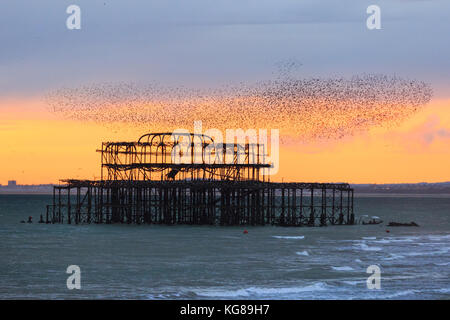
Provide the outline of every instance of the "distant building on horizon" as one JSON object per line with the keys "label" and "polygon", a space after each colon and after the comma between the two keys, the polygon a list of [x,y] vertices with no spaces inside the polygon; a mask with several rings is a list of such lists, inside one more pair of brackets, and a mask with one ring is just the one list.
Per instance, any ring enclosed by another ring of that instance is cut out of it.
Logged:
{"label": "distant building on horizon", "polygon": [[8,187],[16,187],[17,185],[17,184],[16,180],[11,180],[9,181],[8,182]]}

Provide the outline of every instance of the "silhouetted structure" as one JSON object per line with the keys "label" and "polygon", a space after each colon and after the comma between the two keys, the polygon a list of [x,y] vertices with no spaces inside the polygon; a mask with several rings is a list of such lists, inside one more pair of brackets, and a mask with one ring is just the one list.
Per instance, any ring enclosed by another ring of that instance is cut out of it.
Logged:
{"label": "silhouetted structure", "polygon": [[266,174],[271,165],[266,162],[265,146],[256,143],[234,144],[214,143],[213,139],[205,135],[191,134],[154,133],[142,136],[137,142],[104,142],[100,151],[102,160],[102,179],[97,181],[85,180],[63,180],[64,185],[54,186],[52,205],[47,206],[46,223],[125,223],[148,224],[260,225],[271,224],[285,226],[324,226],[330,224],[354,224],[353,201],[353,189],[347,184],[315,183],[277,183],[268,181]]}
{"label": "silhouetted structure", "polygon": [[17,182],[15,180],[11,180],[9,181],[8,182],[8,187],[16,187],[17,186]]}

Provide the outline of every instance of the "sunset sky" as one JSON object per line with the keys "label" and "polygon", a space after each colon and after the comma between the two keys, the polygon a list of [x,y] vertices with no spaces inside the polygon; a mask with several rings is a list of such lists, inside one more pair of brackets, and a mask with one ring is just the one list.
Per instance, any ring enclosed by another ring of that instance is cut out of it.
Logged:
{"label": "sunset sky", "polygon": [[[46,96],[54,90],[107,82],[158,83],[171,86],[187,86],[202,89],[224,85],[260,81],[273,78],[279,61],[297,61],[301,66],[295,72],[296,77],[349,76],[374,73],[395,75],[428,83],[433,90],[433,98],[429,104],[395,127],[375,127],[341,139],[301,142],[282,146],[280,158],[280,172],[274,180],[365,183],[435,182],[450,180],[450,24],[448,17],[450,2],[446,0],[332,1],[269,0],[111,1],[11,1],[0,3],[0,143],[0,184],[6,184],[8,180],[16,180],[21,184],[55,183],[64,178],[98,178],[100,174],[100,156],[95,151],[103,141],[134,140],[155,128],[144,129],[131,125],[114,125],[66,119],[53,112],[46,102]],[[65,23],[67,6],[74,3],[80,6],[82,14],[82,30],[67,30]],[[381,8],[382,30],[366,29],[366,7],[375,1]]]}

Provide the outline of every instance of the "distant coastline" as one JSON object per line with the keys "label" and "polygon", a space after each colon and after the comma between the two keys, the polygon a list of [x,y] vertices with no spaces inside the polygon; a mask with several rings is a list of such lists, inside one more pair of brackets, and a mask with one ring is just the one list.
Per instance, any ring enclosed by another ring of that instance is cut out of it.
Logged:
{"label": "distant coastline", "polygon": [[[379,196],[388,195],[417,195],[415,196],[434,194],[432,195],[439,194],[450,195],[450,182],[442,182],[438,183],[415,183],[385,184],[351,184],[355,191],[355,195],[374,195],[372,196],[381,195]],[[27,194],[46,195],[53,194],[53,184],[41,184],[39,185],[13,185],[15,186],[0,185],[0,194]]]}
{"label": "distant coastline", "polygon": [[450,182],[442,182],[438,183],[415,183],[385,184],[351,184],[356,194],[409,194],[413,195],[428,194],[450,194]]}
{"label": "distant coastline", "polygon": [[12,186],[4,185],[0,185],[0,195],[5,194],[33,194],[40,195],[53,194],[53,184],[41,184],[39,185],[16,185]]}

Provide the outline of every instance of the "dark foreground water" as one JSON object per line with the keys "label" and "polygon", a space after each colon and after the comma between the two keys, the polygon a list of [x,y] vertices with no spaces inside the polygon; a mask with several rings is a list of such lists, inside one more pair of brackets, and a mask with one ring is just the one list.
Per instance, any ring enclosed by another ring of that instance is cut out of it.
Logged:
{"label": "dark foreground water", "polygon": [[[379,216],[385,221],[416,221],[420,228],[407,227],[387,228],[385,224],[373,226],[350,226],[315,228],[247,227],[249,234],[243,234],[244,227],[97,225],[71,225],[22,224],[18,222],[32,215],[36,222],[50,200],[49,196],[0,195],[0,298],[48,298],[183,299],[380,299],[450,299],[450,197],[437,196],[391,197],[355,197],[356,213]],[[81,290],[68,290],[66,286],[66,267],[77,264],[81,269]],[[367,290],[366,280],[369,275],[365,271],[369,265],[379,265],[381,269],[381,290]]]}

